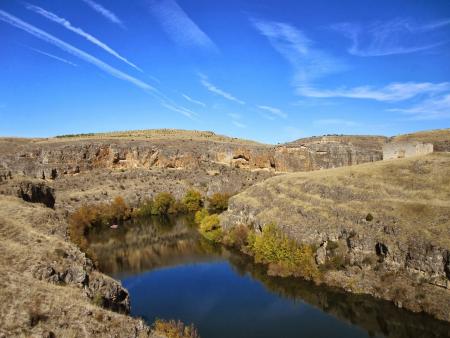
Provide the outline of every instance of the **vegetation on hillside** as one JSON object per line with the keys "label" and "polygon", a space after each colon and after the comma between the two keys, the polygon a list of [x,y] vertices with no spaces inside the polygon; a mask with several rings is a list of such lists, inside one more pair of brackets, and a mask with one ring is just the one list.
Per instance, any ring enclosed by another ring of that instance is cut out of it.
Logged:
{"label": "vegetation on hillside", "polygon": [[202,209],[195,214],[195,221],[199,226],[199,230],[202,235],[209,240],[219,242],[222,234],[222,230],[220,226],[220,220],[218,214],[210,214],[206,209]]}
{"label": "vegetation on hillside", "polygon": [[214,194],[209,197],[208,196],[207,202],[208,200],[208,211],[211,213],[220,213],[226,210],[227,211],[229,198],[231,197],[230,194],[224,193],[214,193]]}
{"label": "vegetation on hillside", "polygon": [[195,190],[189,190],[185,195],[182,201],[183,204],[188,212],[195,212],[199,210],[203,207],[203,200],[200,192],[199,192]]}
{"label": "vegetation on hillside", "polygon": [[[201,209],[195,213],[195,221],[199,227],[199,232],[207,239],[214,242],[218,242],[230,247],[233,247],[249,255],[254,257],[255,262],[264,264],[268,266],[268,271],[269,275],[302,277],[308,279],[317,279],[319,276],[319,271],[314,259],[314,248],[305,244],[299,244],[292,240],[273,224],[268,224],[264,226],[261,233],[257,233],[244,225],[238,225],[230,229],[224,231],[220,225],[220,219],[218,214],[212,213],[207,209]],[[223,208],[217,208],[220,210],[226,210],[228,202],[228,196]],[[223,202],[222,198],[217,198],[217,201]],[[215,206],[209,210],[217,210]]]}
{"label": "vegetation on hillside", "polygon": [[[87,236],[92,229],[109,226],[115,223],[119,223],[132,217],[146,217],[158,215],[163,215],[185,213],[193,212],[201,210],[204,204],[204,199],[198,190],[188,190],[182,199],[178,200],[171,194],[167,192],[162,192],[157,194],[152,198],[144,200],[138,207],[133,209],[126,203],[122,197],[117,197],[110,203],[104,203],[88,205],[83,205],[70,215],[69,220],[69,234],[72,241],[78,245],[81,249],[89,254]],[[212,229],[218,221],[212,215],[207,221]],[[219,193],[218,201],[220,201],[221,207],[225,207]]]}
{"label": "vegetation on hillside", "polygon": [[187,130],[163,128],[163,129],[130,130],[126,131],[117,131],[98,133],[87,133],[73,134],[57,135],[56,138],[96,138],[100,139],[105,138],[123,138],[146,139],[173,139],[201,141],[208,141],[217,142],[259,145],[261,145],[261,143],[255,141],[220,135],[210,131]]}
{"label": "vegetation on hillside", "polygon": [[261,263],[268,266],[268,274],[285,277],[290,276],[302,277],[308,279],[317,279],[319,276],[319,271],[314,259],[314,249],[309,245],[297,243],[284,234],[275,224],[271,223],[264,226],[261,233],[256,232],[243,225],[238,225],[225,232],[222,238],[222,243],[236,248],[252,256],[256,263]]}
{"label": "vegetation on hillside", "polygon": [[86,237],[90,230],[96,227],[105,226],[114,223],[122,222],[122,221],[131,217],[131,210],[122,197],[117,197],[110,203],[103,203],[92,205],[83,205],[73,213],[70,215],[69,220],[68,229],[71,240],[75,243],[84,251],[88,251],[88,245]]}
{"label": "vegetation on hillside", "polygon": [[78,134],[66,134],[54,136],[57,138],[68,138],[85,137],[90,137],[95,135],[97,134],[91,133],[82,133]]}
{"label": "vegetation on hillside", "polygon": [[200,338],[199,334],[193,324],[189,325],[185,325],[182,321],[156,319],[153,325],[154,332],[168,338]]}

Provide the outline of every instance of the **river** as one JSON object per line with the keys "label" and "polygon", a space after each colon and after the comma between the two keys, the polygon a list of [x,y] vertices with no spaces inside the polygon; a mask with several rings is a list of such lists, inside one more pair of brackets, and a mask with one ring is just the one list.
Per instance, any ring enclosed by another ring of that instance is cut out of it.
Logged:
{"label": "river", "polygon": [[118,229],[106,229],[89,235],[90,246],[98,260],[99,268],[104,272],[121,281],[130,294],[132,316],[142,317],[151,325],[156,318],[167,319],[179,319],[188,324],[193,323],[203,338],[222,338],[319,337],[449,337],[450,325],[425,315],[415,314],[399,309],[390,303],[367,296],[353,295],[298,279],[268,277],[263,266],[253,264],[250,258],[209,242],[200,236],[190,216],[164,218],[156,217],[134,220],[121,225]]}

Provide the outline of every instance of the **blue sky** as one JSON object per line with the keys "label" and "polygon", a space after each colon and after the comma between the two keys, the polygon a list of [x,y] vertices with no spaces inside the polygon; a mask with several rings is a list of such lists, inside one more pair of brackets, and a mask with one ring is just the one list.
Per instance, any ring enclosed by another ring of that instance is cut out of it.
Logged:
{"label": "blue sky", "polygon": [[419,130],[450,127],[450,0],[331,1],[189,0],[34,0],[26,1],[2,0],[0,7],[0,136],[49,136],[61,134],[136,129],[165,128],[199,129],[271,143],[283,142],[301,137],[331,133],[391,135]]}

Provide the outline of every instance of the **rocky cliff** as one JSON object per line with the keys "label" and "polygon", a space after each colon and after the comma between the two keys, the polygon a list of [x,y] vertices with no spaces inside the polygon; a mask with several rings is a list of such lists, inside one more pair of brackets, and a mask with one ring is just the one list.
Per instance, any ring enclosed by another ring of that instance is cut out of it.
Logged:
{"label": "rocky cliff", "polygon": [[264,169],[276,172],[290,172],[322,169],[375,161],[382,159],[382,137],[324,137],[305,140],[278,146],[272,146],[255,143],[232,141],[223,141],[219,142],[214,140],[177,138],[176,135],[171,138],[132,139],[128,138],[94,138],[90,139],[80,138],[72,139],[24,140],[4,139],[0,140],[0,169],[5,174],[10,172],[41,179],[56,179],[64,175],[71,175],[100,168],[128,169],[139,168],[175,168],[196,169],[213,164],[221,164],[230,167],[253,170]]}
{"label": "rocky cliff", "polygon": [[324,269],[323,282],[357,293],[366,293],[393,301],[399,306],[416,311],[425,311],[450,322],[450,155],[442,153],[408,159],[387,161],[350,167],[303,173],[289,174],[271,178],[250,188],[231,199],[229,209],[222,217],[222,225],[226,228],[245,223],[258,231],[267,223],[274,223],[289,236],[299,242],[313,245],[316,249],[316,261]]}

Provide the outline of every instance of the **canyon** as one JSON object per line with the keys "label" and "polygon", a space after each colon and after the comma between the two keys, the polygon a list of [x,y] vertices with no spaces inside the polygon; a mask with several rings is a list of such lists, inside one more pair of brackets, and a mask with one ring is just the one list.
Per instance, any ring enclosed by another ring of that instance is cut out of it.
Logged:
{"label": "canyon", "polygon": [[[199,190],[205,197],[217,192],[233,193],[229,208],[221,217],[223,228],[246,224],[257,230],[272,221],[295,240],[316,245],[316,260],[320,266],[336,254],[331,243],[340,249],[347,262],[344,270],[331,270],[325,274],[323,282],[350,292],[367,294],[393,301],[399,306],[414,311],[424,311],[444,321],[449,321],[450,222],[448,181],[450,129],[417,134],[417,141],[434,143],[436,153],[417,158],[382,162],[382,147],[387,142],[415,140],[414,134],[391,138],[380,136],[344,136],[332,135],[307,138],[280,145],[269,145],[203,132],[164,129],[85,135],[72,135],[43,139],[0,138],[0,235],[2,303],[7,304],[13,298],[14,307],[1,307],[0,335],[17,335],[68,336],[81,330],[91,336],[157,337],[157,333],[140,320],[126,316],[130,308],[128,293],[119,283],[98,270],[95,265],[67,236],[67,216],[83,204],[100,203],[121,195],[132,207],[159,192],[166,191],[179,198],[189,189]],[[391,283],[392,287],[382,288],[386,283]]]}

